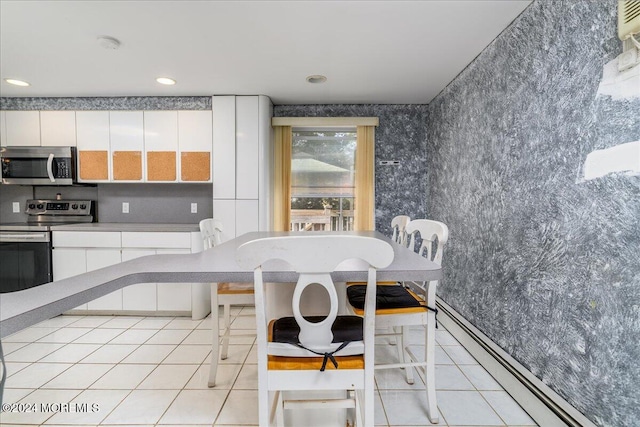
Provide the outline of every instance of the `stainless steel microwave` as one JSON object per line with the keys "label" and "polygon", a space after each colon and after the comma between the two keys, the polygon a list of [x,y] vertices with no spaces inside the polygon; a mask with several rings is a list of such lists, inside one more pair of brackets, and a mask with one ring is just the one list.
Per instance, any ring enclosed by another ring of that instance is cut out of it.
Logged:
{"label": "stainless steel microwave", "polygon": [[0,152],[2,184],[33,185],[72,185],[76,183],[76,147],[1,147]]}

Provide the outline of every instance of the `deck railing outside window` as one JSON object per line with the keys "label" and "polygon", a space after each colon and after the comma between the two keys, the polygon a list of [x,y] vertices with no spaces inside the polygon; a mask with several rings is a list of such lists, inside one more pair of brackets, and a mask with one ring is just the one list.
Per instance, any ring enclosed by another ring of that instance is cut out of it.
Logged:
{"label": "deck railing outside window", "polygon": [[[297,197],[292,199],[291,222],[291,231],[348,231],[353,230],[354,215],[351,207],[353,203],[353,197],[335,197],[331,198],[321,197]],[[324,206],[319,210],[318,205]]]}

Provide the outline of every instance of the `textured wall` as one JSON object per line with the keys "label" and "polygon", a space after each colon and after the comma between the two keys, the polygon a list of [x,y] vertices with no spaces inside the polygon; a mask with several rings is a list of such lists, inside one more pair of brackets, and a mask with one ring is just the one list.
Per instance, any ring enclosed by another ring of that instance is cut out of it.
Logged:
{"label": "textured wall", "polygon": [[0,98],[0,109],[5,110],[125,110],[211,110],[213,100],[209,97],[93,97],[77,98],[71,97],[49,98],[31,98],[27,97],[13,98]]}
{"label": "textured wall", "polygon": [[451,235],[445,256],[446,274],[438,293],[442,298],[595,423],[602,426],[640,427],[640,176],[620,173],[585,182],[580,180],[585,157],[592,151],[640,139],[640,98],[616,101],[596,94],[604,65],[622,52],[616,28],[616,1],[548,0],[535,2],[428,106],[429,216],[449,224]]}
{"label": "textured wall", "polygon": [[[426,105],[286,105],[274,107],[274,116],[279,117],[379,117],[379,124],[375,132],[375,156],[376,160],[375,179],[375,215],[376,229],[388,235],[391,233],[390,222],[395,215],[405,214],[417,219],[425,217],[425,201],[424,196],[427,192],[425,175],[426,151]],[[382,166],[378,164],[380,160],[398,160],[402,163],[398,166]]]}

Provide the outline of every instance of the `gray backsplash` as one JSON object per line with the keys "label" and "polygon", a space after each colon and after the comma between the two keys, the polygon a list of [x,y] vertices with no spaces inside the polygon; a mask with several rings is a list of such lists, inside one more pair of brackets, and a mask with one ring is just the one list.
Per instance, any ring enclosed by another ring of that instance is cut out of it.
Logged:
{"label": "gray backsplash", "polygon": [[[24,212],[26,200],[33,198],[54,199],[58,193],[65,199],[82,199],[97,200],[97,222],[124,223],[158,223],[181,224],[197,224],[201,219],[212,217],[212,184],[100,184],[96,186],[40,186],[36,187],[9,185],[0,185],[0,223],[27,221],[27,216]],[[18,214],[12,213],[12,204],[19,201],[22,212]],[[130,212],[126,214],[122,213],[122,202],[128,202]],[[191,203],[197,203],[197,213],[191,214]]]}
{"label": "gray backsplash", "polygon": [[581,177],[586,156],[593,151],[640,139],[640,98],[621,100],[596,95],[604,65],[621,53],[621,43],[617,38],[617,1],[559,0],[535,2],[430,104],[428,124],[429,216],[449,224],[451,235],[444,255],[445,277],[438,291],[442,298],[543,381],[599,426],[640,427],[640,231],[640,176],[618,173],[585,182]]}

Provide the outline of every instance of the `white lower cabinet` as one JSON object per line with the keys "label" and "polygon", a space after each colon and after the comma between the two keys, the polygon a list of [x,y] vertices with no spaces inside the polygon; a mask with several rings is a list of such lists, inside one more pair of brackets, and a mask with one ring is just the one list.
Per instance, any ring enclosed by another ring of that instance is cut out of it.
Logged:
{"label": "white lower cabinet", "polygon": [[[80,248],[55,248],[52,250],[53,264],[53,276],[54,280],[60,280],[87,272],[86,259],[86,249]],[[87,310],[87,304],[84,304],[75,308],[78,310]]]}
{"label": "white lower cabinet", "polygon": [[[201,251],[200,232],[109,232],[53,231],[53,279],[58,280],[140,257],[159,254],[188,254]],[[204,318],[209,312],[210,306],[209,284],[189,283],[143,283],[128,286],[76,308],[87,312],[129,314],[152,313],[186,315],[191,314],[194,319]]]}
{"label": "white lower cabinet", "polygon": [[[143,283],[129,286],[122,289],[123,295],[123,310],[148,311],[157,311],[157,292],[155,283]],[[155,250],[131,249],[122,249],[122,262],[149,255],[156,255]]]}
{"label": "white lower cabinet", "polygon": [[[191,311],[192,307],[192,284],[188,283],[157,283],[157,303],[159,311]],[[190,253],[190,250],[184,249],[158,249],[157,254],[186,254]]]}
{"label": "white lower cabinet", "polygon": [[[87,272],[113,265],[121,262],[121,253],[120,249],[90,248],[86,250],[86,258]],[[123,291],[121,289],[89,302],[87,306],[87,310],[118,311],[123,309]]]}

